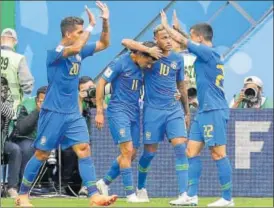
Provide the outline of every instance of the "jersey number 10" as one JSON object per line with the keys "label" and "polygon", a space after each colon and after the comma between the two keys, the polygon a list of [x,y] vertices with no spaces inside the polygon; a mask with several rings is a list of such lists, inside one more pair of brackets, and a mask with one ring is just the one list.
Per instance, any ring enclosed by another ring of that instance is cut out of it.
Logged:
{"label": "jersey number 10", "polygon": [[167,76],[169,73],[170,69],[171,68],[166,65],[161,63],[160,68],[160,75],[165,76]]}

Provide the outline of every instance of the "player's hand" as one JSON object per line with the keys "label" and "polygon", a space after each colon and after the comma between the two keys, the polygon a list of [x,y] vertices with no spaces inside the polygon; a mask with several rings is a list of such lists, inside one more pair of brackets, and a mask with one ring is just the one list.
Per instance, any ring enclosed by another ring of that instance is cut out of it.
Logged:
{"label": "player's hand", "polygon": [[238,102],[238,103],[242,102],[245,97],[244,93],[245,89],[242,89],[240,93],[239,97],[236,102]]}
{"label": "player's hand", "polygon": [[102,1],[96,1],[97,8],[98,7],[101,11],[102,13],[100,17],[104,20],[108,20],[109,18],[109,10],[106,4],[101,2]]}
{"label": "player's hand", "polygon": [[175,100],[179,101],[181,98],[181,94],[178,89],[177,92],[174,94]]}
{"label": "player's hand", "polygon": [[185,117],[186,128],[189,129],[190,127],[191,114],[189,113],[190,114],[186,114]]}
{"label": "player's hand", "polygon": [[150,48],[149,47],[148,52],[150,55],[151,56],[157,59],[161,58],[163,56],[162,51],[159,47],[155,46],[155,47]]}
{"label": "player's hand", "polygon": [[94,16],[90,10],[86,5],[85,8],[85,9],[87,13],[89,20],[89,24],[94,27],[96,23],[95,17]]}
{"label": "player's hand", "polygon": [[104,117],[103,113],[98,114],[98,112],[95,117],[95,119],[96,127],[100,130],[103,128],[104,124]]}
{"label": "player's hand", "polygon": [[161,16],[161,23],[164,27],[168,27],[168,22],[167,17],[164,11],[165,10],[161,10],[160,14]]}
{"label": "player's hand", "polygon": [[180,24],[176,14],[176,10],[174,8],[173,15],[173,28],[177,30],[181,29],[180,28]]}
{"label": "player's hand", "polygon": [[79,94],[80,99],[82,99],[82,100],[87,97],[87,91],[80,91]]}

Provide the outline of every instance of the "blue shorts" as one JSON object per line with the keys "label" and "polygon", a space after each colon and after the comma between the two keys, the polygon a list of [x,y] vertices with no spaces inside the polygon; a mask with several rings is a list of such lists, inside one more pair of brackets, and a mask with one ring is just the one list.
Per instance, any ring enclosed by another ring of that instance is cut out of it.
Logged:
{"label": "blue shorts", "polygon": [[140,120],[138,115],[138,119],[134,120],[131,120],[127,114],[122,112],[118,113],[113,114],[110,116],[108,116],[108,122],[111,134],[115,144],[117,145],[123,143],[130,141],[134,142],[133,143],[133,147],[137,149],[140,145]]}
{"label": "blue shorts", "polygon": [[182,109],[180,105],[177,106],[174,109],[170,110],[165,110],[152,108],[147,106],[144,107],[143,124],[143,140],[144,144],[156,144],[164,140],[164,136],[166,135],[167,139],[170,140],[175,139],[173,138],[187,137],[187,132],[185,122],[184,114]]}
{"label": "blue shorts", "polygon": [[38,122],[38,128],[37,137],[33,144],[35,148],[41,150],[46,151],[50,151],[57,148],[60,143],[62,148],[62,149],[66,149],[77,144],[86,143],[90,143],[87,125],[84,118],[78,113],[68,114],[59,113],[41,109]]}
{"label": "blue shorts", "polygon": [[205,143],[206,147],[218,146],[225,145],[227,142],[227,138],[226,134],[227,124],[229,117],[229,111],[228,109],[222,110],[215,110],[199,113],[196,116],[191,126],[189,139],[194,141],[203,142]]}

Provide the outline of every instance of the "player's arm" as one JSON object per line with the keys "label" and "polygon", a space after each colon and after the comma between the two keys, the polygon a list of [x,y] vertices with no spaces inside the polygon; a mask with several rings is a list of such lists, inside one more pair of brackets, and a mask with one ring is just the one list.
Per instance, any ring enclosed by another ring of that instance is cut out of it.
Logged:
{"label": "player's arm", "polygon": [[162,9],[161,14],[161,22],[164,27],[169,34],[170,34],[171,38],[175,40],[175,41],[184,45],[187,45],[188,39],[189,38],[187,38],[179,32],[169,26],[165,12]]}
{"label": "player's arm", "polygon": [[150,48],[146,46],[145,46],[140,42],[134,41],[136,40],[128,39],[123,39],[122,41],[122,45],[128,49],[134,51],[139,51],[141,52],[151,54],[149,55],[157,59],[158,59],[162,57],[162,52],[158,47],[154,47]]}
{"label": "player's arm", "polygon": [[173,25],[172,25],[174,30],[175,30],[181,34],[186,38],[189,39],[188,33],[187,35],[182,29],[180,25],[179,20],[177,17],[176,10],[174,10],[173,13]]}
{"label": "player's arm", "polygon": [[95,118],[96,126],[99,130],[100,129],[103,127],[104,123],[104,90],[107,83],[107,81],[105,79],[101,78],[100,79],[97,85],[96,92],[96,116]]}
{"label": "player's arm", "polygon": [[190,126],[190,117],[191,117],[189,105],[188,98],[187,87],[187,83],[188,85],[187,81],[179,81],[178,83],[177,81],[177,86],[181,95],[181,101],[184,109],[185,115],[186,125],[188,129]]}
{"label": "player's arm", "polygon": [[190,125],[190,116],[191,118],[190,112],[187,89],[188,83],[185,79],[184,74],[184,64],[183,59],[180,63],[180,65],[179,69],[177,73],[177,87],[181,95],[181,101],[184,109],[185,115],[186,125],[188,129]]}
{"label": "player's arm", "polygon": [[85,8],[89,18],[89,25],[86,29],[81,35],[78,39],[73,45],[66,47],[62,48],[61,47],[59,52],[62,52],[62,56],[65,57],[67,57],[75,55],[79,53],[86,44],[90,36],[90,34],[94,27],[96,23],[94,15],[91,12],[87,6]]}
{"label": "player's arm", "polygon": [[96,112],[95,122],[98,129],[101,129],[104,125],[104,102],[105,88],[107,84],[112,82],[113,80],[119,76],[122,70],[122,68],[120,62],[115,61],[109,65],[103,74],[99,81],[97,85],[96,92],[96,106],[97,114]]}
{"label": "player's arm", "polygon": [[102,14],[101,17],[103,21],[102,28],[103,26],[101,36],[99,41],[96,42],[96,45],[95,52],[97,52],[101,51],[105,49],[109,46],[110,42],[110,38],[109,17],[109,10],[106,4],[99,1],[95,3],[99,8],[100,9]]}

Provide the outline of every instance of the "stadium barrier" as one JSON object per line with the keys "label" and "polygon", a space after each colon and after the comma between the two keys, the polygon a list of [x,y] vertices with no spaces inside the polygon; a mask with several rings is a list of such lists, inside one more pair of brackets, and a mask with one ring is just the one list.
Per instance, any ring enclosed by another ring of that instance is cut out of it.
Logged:
{"label": "stadium barrier", "polygon": [[[228,130],[227,134],[228,142],[227,150],[233,169],[233,196],[242,197],[273,197],[273,109],[258,110],[246,109],[236,109],[231,111],[230,120],[228,124]],[[150,197],[174,197],[178,195],[178,189],[176,179],[174,153],[172,146],[166,141],[159,145],[157,154],[153,161],[148,175],[147,186],[148,192]],[[101,131],[97,130],[93,121],[92,128],[92,143],[93,157],[95,161],[95,165],[98,179],[104,176],[104,175],[109,168],[112,162],[118,156],[118,149],[114,144],[106,121],[105,127]],[[205,148],[202,154],[203,165],[202,176],[200,181],[199,196],[220,196],[220,187],[215,163],[212,161],[208,150]],[[125,196],[120,176],[110,187],[110,192],[123,196]],[[137,159],[133,164],[134,182],[137,182]],[[140,147],[137,158],[141,156],[142,147]],[[95,116],[95,109],[91,115]]]}

